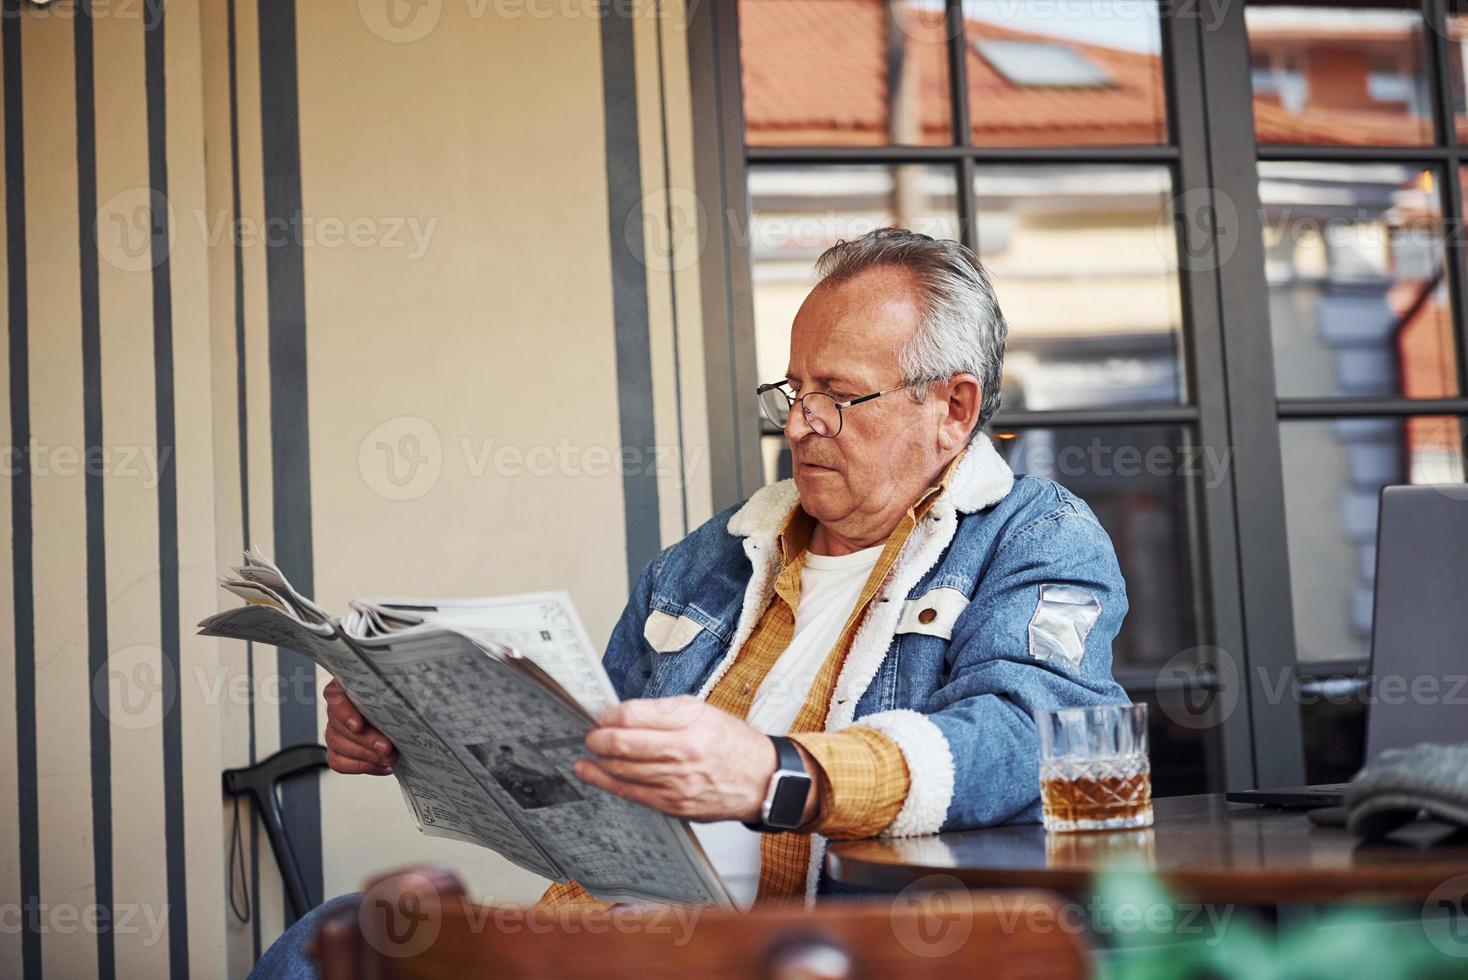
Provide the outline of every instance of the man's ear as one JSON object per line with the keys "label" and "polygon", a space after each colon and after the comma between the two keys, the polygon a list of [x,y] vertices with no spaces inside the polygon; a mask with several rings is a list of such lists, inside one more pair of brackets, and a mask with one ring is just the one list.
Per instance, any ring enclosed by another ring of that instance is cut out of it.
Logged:
{"label": "man's ear", "polygon": [[964,373],[949,378],[938,393],[943,399],[943,410],[938,431],[939,447],[945,451],[960,448],[965,445],[978,422],[983,387],[975,375]]}

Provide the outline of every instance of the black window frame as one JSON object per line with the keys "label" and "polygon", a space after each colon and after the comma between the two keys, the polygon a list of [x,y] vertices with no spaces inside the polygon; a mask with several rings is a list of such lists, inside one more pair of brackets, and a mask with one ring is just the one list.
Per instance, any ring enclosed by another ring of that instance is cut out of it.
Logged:
{"label": "black window frame", "polygon": [[[1189,426],[1199,443],[1231,450],[1227,480],[1188,481],[1199,644],[1233,659],[1236,675],[1200,657],[1195,670],[1163,677],[1148,670],[1118,670],[1118,679],[1138,698],[1181,687],[1215,691],[1228,675],[1242,679],[1235,696],[1216,698],[1207,770],[1210,790],[1303,782],[1305,767],[1300,705],[1280,680],[1361,675],[1363,664],[1299,664],[1296,655],[1279,425],[1287,420],[1445,415],[1468,419],[1468,319],[1460,235],[1446,236],[1444,250],[1458,365],[1458,398],[1277,398],[1258,189],[1258,161],[1419,162],[1441,174],[1444,225],[1462,228],[1461,148],[1456,133],[1446,21],[1449,0],[1399,5],[1423,13],[1437,143],[1420,146],[1291,146],[1256,143],[1249,47],[1242,3],[1216,10],[1199,4],[1159,3],[1168,142],[1156,145],[1039,148],[971,146],[962,0],[945,0],[954,142],[948,146],[793,148],[745,146],[739,57],[737,0],[707,0],[689,9],[688,37],[695,130],[695,180],[700,200],[719,203],[701,266],[714,510],[745,498],[764,482],[760,448],[762,428],[755,398],[752,285],[750,275],[747,164],[945,164],[957,168],[959,225],[964,242],[976,250],[974,169],[990,163],[1157,163],[1171,169],[1175,196],[1195,213],[1175,215],[1179,266],[1182,324],[1180,346],[1186,403],[1053,411],[1000,411],[988,427],[999,430],[1164,424]],[[1223,262],[1211,223],[1195,221],[1197,209],[1210,207],[1238,220]],[[1321,6],[1383,6],[1337,2]]]}

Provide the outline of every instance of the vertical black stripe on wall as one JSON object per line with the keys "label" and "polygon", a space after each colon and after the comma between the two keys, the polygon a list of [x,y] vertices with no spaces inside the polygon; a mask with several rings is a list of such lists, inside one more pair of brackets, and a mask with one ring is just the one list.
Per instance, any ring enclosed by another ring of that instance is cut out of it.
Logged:
{"label": "vertical black stripe on wall", "polygon": [[[166,0],[145,0],[145,85],[151,215],[150,219],[156,434],[160,462],[158,492],[160,642],[163,669],[176,679],[181,678],[180,661],[177,467],[170,246],[169,233],[165,61]],[[177,698],[163,720],[164,828],[168,904],[170,977],[185,978],[189,972],[188,926],[182,749],[182,700]]]}
{"label": "vertical black stripe on wall", "polygon": [[684,424],[684,409],[681,380],[681,359],[677,280],[676,247],[671,175],[670,144],[668,135],[663,24],[665,13],[662,0],[657,1],[655,9],[658,97],[663,185],[665,189],[664,204],[664,231],[667,237],[670,317],[674,366],[674,392],[677,426],[678,467],[682,534],[687,535],[690,529],[689,522],[687,484],[688,478]]}
{"label": "vertical black stripe on wall", "polygon": [[[235,0],[227,0],[227,42],[229,81],[230,133],[231,213],[235,225],[232,235],[236,372],[237,456],[239,460],[239,483],[242,541],[244,548],[252,547],[250,523],[247,366],[246,353],[243,252],[239,227],[241,216],[240,156],[239,145],[237,28]],[[249,886],[252,963],[261,957],[259,834],[261,821],[253,818],[250,822]],[[258,761],[256,706],[254,678],[254,645],[246,642],[246,657],[248,738],[248,759],[251,766]]]}
{"label": "vertical black stripe on wall", "polygon": [[[74,25],[74,73],[75,77],[79,261],[84,444],[87,455],[104,447],[97,236],[96,231],[97,195],[95,104],[92,14],[90,0],[78,0]],[[86,594],[89,678],[91,799],[95,902],[110,914],[113,903],[112,795],[110,727],[106,704],[100,701],[111,688],[95,684],[108,668],[108,616],[103,475],[99,467],[87,466],[84,471],[86,546]],[[114,932],[109,928],[96,929],[97,977],[107,980],[115,976]]]}
{"label": "vertical black stripe on wall", "polygon": [[20,8],[16,0],[4,0],[0,37],[0,55],[3,59],[4,97],[5,210],[8,288],[7,305],[12,514],[11,523],[14,654],[15,658],[17,790],[19,862],[22,909],[21,946],[24,980],[37,980],[41,975],[41,935],[39,919],[31,911],[40,900],[35,663],[31,466],[27,451],[30,443],[26,225]]}
{"label": "vertical black stripe on wall", "polygon": [[660,548],[660,521],[657,479],[658,462],[654,418],[644,239],[633,21],[625,11],[609,10],[600,18],[606,169],[620,436],[623,458],[624,521],[629,589]]}
{"label": "vertical black stripe on wall", "polygon": [[[271,405],[270,418],[275,560],[296,587],[309,596],[314,590],[308,412],[304,264],[301,243],[289,234],[266,249],[267,303]],[[259,0],[259,30],[264,209],[267,226],[297,228],[302,213],[295,0]],[[323,878],[319,780],[314,774],[292,780],[282,788],[287,830],[311,901],[321,900]],[[298,652],[280,649],[279,668],[284,691],[280,711],[281,746],[318,741],[314,664]],[[287,906],[286,925],[296,918]]]}

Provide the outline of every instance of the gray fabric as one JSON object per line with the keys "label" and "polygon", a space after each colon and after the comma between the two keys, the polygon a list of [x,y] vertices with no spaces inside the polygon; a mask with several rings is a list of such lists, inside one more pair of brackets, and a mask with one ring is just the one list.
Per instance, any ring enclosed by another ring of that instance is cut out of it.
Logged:
{"label": "gray fabric", "polygon": [[1344,801],[1349,831],[1364,838],[1380,837],[1418,818],[1418,814],[1468,828],[1468,744],[1441,745],[1424,743],[1406,748],[1385,751],[1362,770],[1347,787]]}

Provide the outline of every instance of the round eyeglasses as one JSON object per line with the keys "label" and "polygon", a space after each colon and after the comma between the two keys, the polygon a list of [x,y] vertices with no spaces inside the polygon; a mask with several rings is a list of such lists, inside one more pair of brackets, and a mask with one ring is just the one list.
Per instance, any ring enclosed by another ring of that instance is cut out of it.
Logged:
{"label": "round eyeglasses", "polygon": [[843,401],[823,392],[810,392],[795,398],[785,388],[790,382],[783,380],[759,386],[756,391],[762,412],[769,421],[782,429],[787,426],[794,404],[800,404],[804,420],[817,435],[833,439],[841,431],[845,409],[880,397],[885,394],[911,387],[913,382]]}

